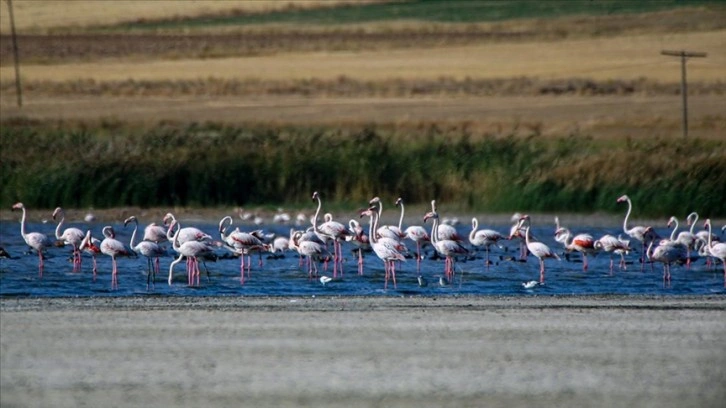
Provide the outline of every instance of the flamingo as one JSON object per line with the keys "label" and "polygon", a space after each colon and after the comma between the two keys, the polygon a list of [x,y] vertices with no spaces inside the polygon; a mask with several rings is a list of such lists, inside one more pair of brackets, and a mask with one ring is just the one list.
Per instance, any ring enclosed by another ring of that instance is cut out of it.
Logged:
{"label": "flamingo", "polygon": [[146,226],[144,230],[143,241],[150,241],[154,242],[158,244],[168,241],[167,233],[167,229],[158,225],[152,222]]}
{"label": "flamingo", "polygon": [[[135,245],[135,241],[138,228],[138,219],[134,216],[129,216],[124,222],[124,227],[125,227],[132,222],[134,223],[134,229],[129,244],[131,249],[136,252],[141,254],[146,257],[148,262],[147,279],[147,291],[150,283],[154,286],[156,277],[159,272],[159,257],[165,255],[166,251],[155,242],[148,240],[143,240]],[[154,264],[152,267],[152,258],[155,258]]]}
{"label": "flamingo", "polygon": [[574,236],[569,229],[561,227],[555,234],[557,241],[563,243],[567,251],[576,251],[582,253],[583,257],[583,271],[587,271],[588,267],[588,254],[594,254],[597,250],[594,245],[595,239],[589,234],[582,233]]}
{"label": "flamingo", "polygon": [[64,245],[72,245],[73,249],[73,272],[79,272],[81,269],[81,255],[78,248],[85,235],[82,230],[72,227],[65,229],[61,235],[61,228],[65,220],[65,212],[61,207],[57,207],[52,214],[52,217],[55,221],[58,216],[60,216],[60,220],[57,225],[55,232],[56,239],[62,241]]}
{"label": "flamingo", "polygon": [[490,229],[486,229],[478,230],[479,225],[477,217],[472,217],[472,230],[469,235],[469,240],[472,245],[476,247],[485,247],[486,251],[486,259],[485,263],[488,270],[489,267],[489,254],[491,245],[497,245],[499,240],[506,239],[506,237],[497,231]]}
{"label": "flamingo", "polygon": [[[664,273],[663,278],[665,283],[670,283],[671,279],[671,274],[670,267],[673,262],[685,261],[686,257],[686,246],[680,243],[666,239],[660,241],[657,247],[653,248],[655,240],[651,240],[648,246],[646,253],[647,258],[652,262],[661,262],[664,266]],[[649,232],[653,227],[648,227]]]}
{"label": "flamingo", "polygon": [[[180,244],[193,240],[206,240],[211,241],[212,237],[199,229],[195,227],[189,227],[181,228],[181,224],[180,224],[172,213],[167,213],[163,219],[164,225],[171,225],[171,223],[176,223],[177,226],[179,226],[179,240]],[[169,235],[171,231],[171,227],[166,231],[166,236],[170,243],[173,238]]]}
{"label": "flamingo", "polygon": [[115,233],[112,226],[105,226],[102,231],[105,238],[100,245],[100,249],[101,253],[110,256],[112,260],[112,289],[118,289],[117,274],[117,258],[120,256],[130,257],[131,256],[137,256],[131,249],[127,247],[120,241],[115,238]]}
{"label": "flamingo", "polygon": [[707,219],[704,224],[704,228],[707,228],[708,232],[708,239],[706,247],[708,255],[712,257],[717,258],[721,260],[724,270],[724,285],[726,288],[726,243],[717,242],[712,242],[712,228],[710,219]]}
{"label": "flamingo", "polygon": [[525,243],[528,251],[538,258],[540,265],[540,284],[544,284],[545,270],[544,258],[553,258],[560,260],[559,256],[546,245],[540,242],[532,241],[530,239],[531,219],[529,215],[523,215],[520,219],[517,230],[526,224],[525,231]]}
{"label": "flamingo", "polygon": [[325,245],[321,242],[314,240],[304,239],[305,232],[291,230],[290,246],[299,253],[301,257],[303,256],[307,258],[308,268],[308,276],[310,280],[318,275],[317,265],[317,261],[327,259],[331,256],[330,255]]}
{"label": "flamingo", "polygon": [[395,261],[405,261],[405,257],[400,251],[401,246],[398,241],[385,237],[378,237],[375,232],[378,226],[378,214],[373,207],[361,212],[361,216],[370,216],[369,233],[370,244],[374,252],[384,263],[384,274],[385,278],[384,289],[386,289],[389,278],[391,276],[395,288],[397,287],[396,280]]}
{"label": "flamingo", "polygon": [[349,219],[349,230],[352,234],[345,239],[357,248],[358,254],[358,274],[363,276],[363,252],[371,250],[370,240],[368,235],[365,233],[363,228],[359,222],[353,219]]}
{"label": "flamingo", "polygon": [[416,243],[417,255],[417,271],[420,275],[420,262],[422,258],[421,253],[421,249],[422,245],[428,242],[432,242],[428,233],[422,226],[417,225],[413,225],[408,227],[404,230],[407,239],[410,239]]}
{"label": "flamingo", "polygon": [[37,232],[32,232],[26,233],[26,210],[22,202],[18,202],[12,206],[12,210],[18,209],[22,210],[21,227],[21,235],[28,246],[37,251],[39,258],[39,276],[42,277],[44,268],[43,251],[53,245],[53,241],[44,234]]}
{"label": "flamingo", "polygon": [[95,280],[97,272],[97,263],[96,256],[101,253],[100,248],[101,241],[93,237],[90,228],[86,233],[84,238],[79,246],[79,251],[85,251],[91,255],[93,260],[93,271],[94,282]]}
{"label": "flamingo", "polygon": [[[623,222],[623,232],[632,238],[641,242],[642,244],[642,253],[646,254],[646,241],[653,239],[658,239],[658,237],[652,229],[650,235],[646,234],[647,227],[643,226],[635,226],[631,229],[627,228],[628,220],[632,210],[632,201],[627,195],[623,195],[617,199],[618,204],[625,201],[628,203],[628,210]],[[641,271],[644,270],[645,258],[643,258],[641,266]]]}
{"label": "flamingo", "polygon": [[[187,257],[187,277],[189,286],[199,285],[199,278],[200,272],[198,262],[199,257],[213,254],[214,248],[208,242],[204,241],[190,240],[183,243],[179,239],[182,232],[180,227],[173,235],[171,240],[173,249],[179,253],[179,257],[170,264],[168,280],[168,284],[172,286],[173,276],[173,269],[176,264],[180,262],[183,257]],[[177,224],[175,220],[170,224],[168,233],[172,231]],[[208,278],[209,275],[207,270]]]}
{"label": "flamingo", "polygon": [[612,235],[606,234],[594,242],[594,248],[598,250],[603,250],[606,252],[610,253],[610,271],[612,274],[613,268],[613,259],[612,254],[615,253],[621,255],[620,268],[622,269],[626,269],[624,255],[632,249],[629,246],[629,240],[622,240],[619,235],[617,238]]}
{"label": "flamingo", "polygon": [[[248,256],[247,272],[249,278],[251,269],[251,252],[258,251],[266,247],[259,238],[250,233],[242,232],[237,229],[227,236],[226,231],[232,224],[232,217],[226,216],[220,220],[219,227],[220,236],[225,244],[225,248],[240,256],[241,263],[240,268],[241,275],[240,280],[241,284],[244,284],[244,271],[245,267],[244,256]],[[262,265],[261,253],[258,265]]]}
{"label": "flamingo", "polygon": [[[469,251],[458,241],[447,239],[441,239],[438,233],[439,223],[439,214],[434,211],[427,213],[424,217],[424,223],[431,217],[433,220],[431,235],[431,242],[435,249],[440,255],[445,257],[445,274],[448,279],[453,281],[454,273],[454,268],[455,258],[458,256],[469,256]],[[432,203],[432,208],[435,208],[435,199]]]}
{"label": "flamingo", "polygon": [[318,226],[317,221],[322,205],[321,199],[318,192],[316,190],[312,196],[313,201],[317,200],[318,204],[316,212],[313,218],[313,230],[319,238],[327,244],[328,241],[333,241],[334,251],[334,267],[333,278],[337,277],[337,272],[338,264],[340,264],[341,276],[343,272],[342,257],[342,249],[340,241],[350,234],[347,229],[343,224],[332,220],[332,215],[322,224]]}
{"label": "flamingo", "polygon": [[[524,229],[520,226],[520,221],[522,214],[516,211],[512,216],[510,220],[514,223],[510,229],[510,233],[508,237],[509,240],[515,239],[515,238],[519,240],[520,253],[519,258],[520,260],[525,261],[527,257],[527,251],[525,239],[524,234]],[[558,224],[558,219],[556,219],[556,220]]]}
{"label": "flamingo", "polygon": [[[382,237],[386,237],[400,241],[405,238],[405,235],[401,229],[402,222],[404,213],[403,206],[399,220],[399,225],[384,225],[380,227],[376,230],[378,236]],[[377,218],[379,222],[382,217],[383,206],[380,197],[374,197],[369,201],[369,205],[374,206],[378,205],[378,214]],[[401,202],[401,198],[398,198],[396,202],[396,206],[399,206]]]}
{"label": "flamingo", "polygon": [[[671,227],[671,225],[674,225],[670,238],[671,241],[678,242],[686,247],[686,267],[689,268],[691,263],[690,254],[691,249],[694,247],[696,238],[691,232],[687,231],[682,231],[676,235],[679,225],[677,218],[675,216],[671,216],[667,224],[667,227]],[[691,213],[689,217],[694,214],[696,213]]]}

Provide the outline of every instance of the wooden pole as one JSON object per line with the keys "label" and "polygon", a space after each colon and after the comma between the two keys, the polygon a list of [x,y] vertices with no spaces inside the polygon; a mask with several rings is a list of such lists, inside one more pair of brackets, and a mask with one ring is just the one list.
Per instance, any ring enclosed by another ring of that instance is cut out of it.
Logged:
{"label": "wooden pole", "polygon": [[686,60],[688,57],[706,57],[708,53],[702,52],[674,51],[662,50],[660,54],[670,56],[676,56],[681,58],[681,84],[682,106],[682,121],[683,137],[686,138],[688,133],[688,119],[687,96]]}
{"label": "wooden pole", "polygon": [[9,17],[11,29],[11,34],[13,49],[14,58],[15,78],[16,89],[17,103],[18,107],[22,107],[22,90],[20,74],[19,59],[19,53],[16,33],[14,21],[14,17],[12,4],[12,0],[6,0],[7,2],[9,13]]}

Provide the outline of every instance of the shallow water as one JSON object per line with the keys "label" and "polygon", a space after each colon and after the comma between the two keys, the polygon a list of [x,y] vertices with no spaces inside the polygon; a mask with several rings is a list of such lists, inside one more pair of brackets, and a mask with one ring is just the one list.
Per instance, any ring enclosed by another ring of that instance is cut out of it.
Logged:
{"label": "shallow water", "polygon": [[[518,243],[506,241],[504,250],[492,247],[490,267],[485,266],[484,251],[477,251],[473,257],[456,262],[456,277],[448,285],[440,286],[438,277],[443,274],[444,262],[440,259],[432,259],[433,252],[430,246],[425,249],[426,256],[421,262],[421,274],[429,283],[425,286],[418,285],[416,259],[411,257],[397,269],[397,284],[395,289],[391,281],[385,289],[383,263],[372,253],[365,254],[364,274],[357,275],[357,258],[349,244],[342,244],[345,258],[343,275],[324,285],[317,279],[309,279],[306,266],[300,267],[297,253],[289,252],[277,260],[263,255],[263,267],[258,266],[257,257],[253,255],[251,275],[240,284],[240,261],[223,248],[218,250],[219,260],[206,263],[209,279],[201,263],[202,275],[199,287],[188,287],[184,261],[175,266],[173,286],[167,284],[169,266],[173,259],[173,251],[161,259],[161,271],[154,286],[147,289],[147,261],[145,257],[118,259],[118,288],[111,289],[111,258],[102,254],[97,257],[98,273],[94,280],[91,255],[83,254],[82,273],[72,273],[71,248],[52,248],[47,251],[43,276],[39,276],[37,254],[29,252],[21,237],[19,222],[0,222],[0,244],[13,258],[0,259],[0,297],[119,296],[147,295],[152,296],[206,296],[229,295],[268,296],[363,295],[397,296],[406,295],[440,296],[447,295],[554,295],[618,294],[635,295],[698,295],[725,294],[723,270],[720,264],[707,268],[704,258],[696,260],[690,269],[678,265],[672,266],[672,280],[668,285],[663,281],[662,264],[645,265],[645,271],[641,271],[639,249],[626,256],[627,270],[619,270],[615,255],[615,268],[611,274],[609,267],[610,257],[605,252],[590,258],[589,270],[584,272],[579,254],[570,254],[568,259],[564,256],[562,246],[553,239],[551,226],[533,229],[533,234],[559,253],[563,261],[546,259],[546,283],[526,290],[522,283],[540,279],[538,260],[531,255],[526,262],[514,261],[518,253]],[[573,233],[587,232],[598,238],[607,233],[617,236],[622,230],[617,226],[606,228],[569,225]],[[52,237],[55,233],[53,224],[29,223],[26,230],[43,232]],[[128,243],[133,229],[114,224],[118,240]],[[276,225],[264,227],[266,231],[288,236],[290,226]],[[95,237],[100,237],[101,224],[70,224],[84,230],[91,227]],[[195,225],[216,238],[217,226],[212,223]],[[320,275],[332,276],[332,264],[326,272],[319,265]],[[467,236],[470,228],[459,226],[461,236]],[[415,244],[407,240],[407,247],[415,254]],[[664,237],[670,232],[663,229],[656,231]],[[495,228],[503,233],[508,233],[508,227]]]}

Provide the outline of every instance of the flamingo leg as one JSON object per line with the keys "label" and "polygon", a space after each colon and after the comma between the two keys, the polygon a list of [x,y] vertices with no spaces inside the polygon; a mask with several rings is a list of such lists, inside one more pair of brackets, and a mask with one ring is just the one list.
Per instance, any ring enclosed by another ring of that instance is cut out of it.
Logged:
{"label": "flamingo leg", "polygon": [[244,254],[240,255],[240,283],[243,284],[244,284]]}
{"label": "flamingo leg", "polygon": [[586,271],[588,270],[588,261],[587,254],[583,252],[583,270]]}
{"label": "flamingo leg", "polygon": [[544,260],[540,258],[539,260],[540,262],[540,284],[544,284],[545,278],[545,271]]}
{"label": "flamingo leg", "polygon": [[396,281],[395,266],[395,261],[391,261],[391,273],[394,286],[394,289],[398,288],[397,287]]}
{"label": "flamingo leg", "polygon": [[44,263],[42,253],[42,251],[38,251],[39,259],[39,277],[43,278],[42,277],[43,275]]}
{"label": "flamingo leg", "polygon": [[420,270],[421,254],[420,245],[419,241],[416,241],[417,249],[417,272],[420,276]]}

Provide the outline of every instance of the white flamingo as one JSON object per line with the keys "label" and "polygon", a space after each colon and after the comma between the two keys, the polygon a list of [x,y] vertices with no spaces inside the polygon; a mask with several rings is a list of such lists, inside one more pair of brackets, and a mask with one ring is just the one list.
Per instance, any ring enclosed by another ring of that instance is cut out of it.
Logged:
{"label": "white flamingo", "polygon": [[488,270],[490,262],[489,259],[490,245],[498,245],[498,241],[499,241],[507,238],[497,231],[490,229],[478,229],[479,225],[477,218],[473,216],[472,221],[472,230],[469,235],[469,240],[472,245],[476,247],[485,247],[486,251],[486,259],[485,263]]}
{"label": "white flamingo", "polygon": [[607,234],[594,242],[594,247],[598,250],[602,250],[610,254],[610,271],[612,274],[613,268],[613,260],[612,253],[619,254],[621,258],[619,265],[621,269],[626,269],[624,255],[631,250],[629,244],[629,240],[623,240],[619,237]]}
{"label": "white flamingo", "polygon": [[313,201],[317,200],[318,206],[314,217],[313,218],[313,228],[318,237],[325,242],[332,241],[334,248],[334,267],[333,278],[337,277],[338,264],[340,266],[341,276],[343,272],[342,260],[343,262],[341,241],[345,239],[346,236],[350,235],[346,227],[342,223],[332,220],[332,214],[329,220],[320,225],[316,224],[322,205],[321,199],[319,194],[316,190],[312,196]]}
{"label": "white flamingo", "polygon": [[405,261],[405,256],[399,251],[400,245],[398,241],[384,237],[378,237],[375,232],[377,228],[378,218],[378,213],[371,208],[361,212],[361,216],[370,216],[369,233],[370,244],[374,252],[384,263],[384,271],[385,279],[384,288],[386,290],[389,277],[393,279],[394,288],[397,288],[396,279],[395,261]]}
{"label": "white flamingo", "polygon": [[329,252],[324,244],[316,240],[304,239],[305,231],[291,231],[290,247],[298,252],[301,257],[305,257],[307,259],[308,267],[308,277],[311,279],[318,276],[317,262],[321,260],[327,260],[330,256]]}
{"label": "white flamingo", "polygon": [[62,241],[64,245],[71,245],[73,249],[73,272],[79,272],[81,269],[81,255],[78,248],[85,235],[79,228],[71,227],[65,229],[61,235],[61,229],[65,219],[65,212],[61,207],[57,207],[52,214],[52,218],[55,220],[60,216],[60,220],[57,225],[55,232],[56,239]]}
{"label": "white flamingo", "polygon": [[160,244],[168,241],[167,233],[167,229],[153,222],[144,227],[144,234],[142,239],[145,241],[151,241]]}
{"label": "white flamingo", "polygon": [[[180,262],[182,258],[186,257],[187,281],[189,286],[199,285],[199,280],[200,272],[198,262],[198,258],[208,255],[212,255],[215,248],[205,241],[190,240],[183,243],[179,239],[182,229],[178,228],[171,238],[173,249],[179,253],[179,257],[170,264],[168,280],[168,284],[172,286],[173,276],[173,269],[176,264]],[[177,223],[175,220],[170,223],[169,231],[173,230]]]}
{"label": "white flamingo", "polygon": [[[138,228],[138,219],[134,216],[129,216],[124,222],[124,227],[125,227],[132,222],[134,223],[134,228],[131,236],[129,245],[132,250],[145,256],[147,259],[148,268],[147,273],[147,290],[150,284],[155,284],[156,274],[159,274],[159,257],[165,255],[166,251],[155,242],[148,240],[143,240],[136,244],[135,241]],[[152,258],[154,258],[153,266],[152,263]]]}
{"label": "white flamingo", "polygon": [[588,254],[594,254],[597,250],[594,245],[595,241],[592,235],[584,233],[573,236],[573,235],[569,229],[560,227],[556,232],[555,235],[557,241],[563,243],[567,251],[575,251],[580,252],[583,256],[583,270],[587,272],[588,266]]}
{"label": "white flamingo", "polygon": [[[403,206],[400,217],[398,225],[384,225],[377,228],[376,231],[379,237],[386,237],[400,241],[404,239],[405,235],[401,228],[404,213]],[[378,210],[378,214],[377,218],[379,223],[382,218],[383,205],[381,199],[378,197],[374,197],[369,201],[369,205],[373,206],[377,206]],[[396,202],[396,206],[399,206],[401,199],[400,197]]]}
{"label": "white flamingo", "polygon": [[[661,262],[664,266],[663,272],[664,270],[663,278],[665,283],[669,284],[671,280],[671,272],[670,268],[672,263],[677,262],[685,262],[686,258],[686,246],[680,243],[666,239],[663,240],[660,240],[659,244],[654,249],[653,246],[656,240],[651,240],[648,246],[646,253],[647,258],[652,262]],[[652,227],[648,227],[649,232]]]}
{"label": "white flamingo", "polygon": [[543,284],[545,279],[545,268],[544,259],[549,258],[553,258],[560,260],[559,256],[543,243],[530,240],[531,219],[529,215],[524,215],[520,218],[519,227],[517,228],[524,226],[525,230],[524,237],[525,235],[525,243],[528,250],[531,254],[538,258],[540,266],[540,284]]}
{"label": "white flamingo", "polygon": [[[454,267],[456,256],[469,256],[469,251],[458,241],[447,239],[441,239],[438,230],[440,226],[438,213],[434,211],[427,213],[424,217],[424,224],[429,218],[433,219],[431,234],[431,242],[436,251],[442,256],[445,257],[445,276],[452,282],[455,271]],[[435,208],[435,199],[432,203],[432,208]]]}
{"label": "white flamingo", "polygon": [[[672,216],[667,223],[667,227],[674,226],[670,236],[670,240],[676,242],[680,243],[686,247],[686,267],[690,269],[691,259],[691,249],[694,248],[696,237],[689,231],[681,231],[676,237],[676,233],[679,227],[678,221],[676,217]],[[694,214],[696,213],[691,213],[689,217]]]}
{"label": "white flamingo", "polygon": [[628,210],[623,221],[623,230],[625,234],[642,243],[642,251],[643,257],[641,265],[641,270],[644,270],[645,263],[646,249],[647,241],[658,239],[658,235],[653,232],[651,237],[646,234],[647,226],[635,226],[631,229],[628,229],[627,225],[629,217],[632,211],[632,201],[627,195],[623,195],[617,199],[617,203],[627,202],[628,206]]}
{"label": "white flamingo", "polygon": [[712,228],[710,219],[706,219],[704,226],[708,231],[708,239],[706,247],[709,256],[720,259],[722,263],[724,271],[724,285],[726,288],[726,243],[717,242],[717,243],[712,241]]}
{"label": "white flamingo", "polygon": [[22,210],[21,227],[21,236],[29,247],[37,251],[39,258],[39,276],[42,277],[44,268],[43,251],[53,245],[53,241],[44,234],[37,232],[32,232],[26,233],[26,210],[22,202],[18,202],[12,206],[12,210],[18,209]]}
{"label": "white flamingo", "polygon": [[118,286],[117,275],[118,270],[117,265],[117,257],[124,257],[137,256],[131,249],[127,247],[120,241],[115,238],[115,233],[112,226],[105,226],[102,231],[105,238],[100,245],[100,249],[101,253],[110,256],[112,260],[112,288],[117,290]]}

